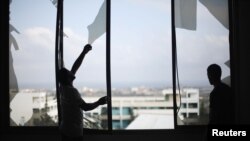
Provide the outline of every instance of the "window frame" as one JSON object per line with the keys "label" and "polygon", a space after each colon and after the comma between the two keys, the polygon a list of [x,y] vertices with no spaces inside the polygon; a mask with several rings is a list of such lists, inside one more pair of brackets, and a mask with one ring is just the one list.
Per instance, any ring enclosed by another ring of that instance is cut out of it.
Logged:
{"label": "window frame", "polygon": [[[177,124],[177,117],[176,112],[177,108],[176,103],[176,94],[175,94],[174,103],[174,129],[167,129],[157,130],[153,129],[147,130],[112,130],[112,121],[111,88],[111,70],[110,65],[111,67],[110,60],[111,56],[110,55],[110,41],[111,37],[110,32],[111,29],[110,24],[111,16],[110,18],[111,10],[111,0],[107,0],[107,15],[107,21],[106,48],[106,63],[107,91],[107,95],[110,97],[108,107],[108,122],[109,130],[84,129],[84,132],[88,134],[108,134],[112,133],[119,134],[128,134],[147,133],[154,134],[170,132],[169,133],[183,132],[187,133],[190,128],[197,130],[197,132],[201,132],[200,129],[204,129],[205,125],[193,125],[181,126]],[[0,87],[1,91],[0,99],[3,99],[0,104],[2,113],[4,113],[0,115],[0,132],[7,133],[36,133],[38,134],[43,133],[54,134],[58,134],[58,127],[51,127],[53,126],[45,127],[25,127],[15,126],[17,127],[10,126],[10,122],[9,95],[9,68],[5,66],[9,66],[9,48],[5,47],[0,48],[1,58],[1,74],[2,82]],[[228,6],[229,8],[229,42],[230,62],[231,66],[230,68],[231,82],[232,88],[235,93],[235,70],[234,65],[235,59],[233,55],[233,51],[235,50],[236,43],[236,39],[235,35],[236,31],[236,26],[235,19],[236,15],[234,11],[236,8],[236,2],[232,0],[229,0]],[[2,39],[4,40],[0,43],[4,46],[9,46],[9,0],[0,2],[1,10],[1,18],[4,20],[1,23]],[[175,63],[175,57],[174,48],[172,53],[173,63],[173,83],[176,79]],[[173,94],[176,93],[176,86],[173,87]],[[175,0],[171,0],[172,2]]]}
{"label": "window frame", "polygon": [[[236,24],[237,24],[235,20],[236,15],[236,11],[237,7],[236,1],[232,0],[228,0],[228,5],[229,27],[229,51],[230,71],[230,75],[231,87],[234,95],[235,97],[235,57],[233,52],[235,51],[236,47],[236,36],[235,38],[236,32]],[[178,125],[176,122],[175,127],[175,129],[191,129],[189,128],[194,129],[205,128],[208,126],[206,125]],[[173,79],[177,74],[177,71],[175,70],[173,75]],[[177,113],[177,107],[174,108],[176,115]],[[176,55],[175,53],[174,55]],[[174,92],[176,92],[175,90]],[[199,108],[199,105],[198,106]],[[176,116],[177,118],[177,115]]]}

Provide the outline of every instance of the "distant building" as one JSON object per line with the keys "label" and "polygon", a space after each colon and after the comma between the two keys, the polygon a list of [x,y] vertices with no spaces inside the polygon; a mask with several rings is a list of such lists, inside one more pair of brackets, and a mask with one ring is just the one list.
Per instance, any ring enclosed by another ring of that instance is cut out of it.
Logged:
{"label": "distant building", "polygon": [[58,123],[58,118],[57,101],[55,95],[47,92],[41,92],[43,93],[36,94],[32,94],[33,98],[32,96],[33,107],[32,105],[33,113],[33,115],[31,119],[25,124],[28,125],[29,125],[29,121],[30,123],[31,121],[30,126],[33,126],[41,124],[45,126],[58,125],[55,123]]}
{"label": "distant building", "polygon": [[[160,92],[153,95],[139,95],[139,92],[135,95],[121,95],[123,96],[115,95],[112,98],[112,121],[113,129],[154,129],[152,128],[159,129],[170,129],[174,128],[173,111],[173,89],[165,89]],[[190,88],[186,88],[181,91],[181,106],[180,110],[178,114],[180,116],[180,120],[178,116],[178,124],[185,124],[181,121],[186,118],[199,116],[200,113],[199,108],[199,89]],[[94,115],[101,115],[99,119],[104,128],[107,127],[107,106],[103,106],[87,113],[89,116]],[[99,98],[93,96],[89,97],[88,96],[83,98],[87,101],[92,102]],[[146,116],[147,120],[153,120],[150,122],[141,122],[137,120],[141,119]],[[180,99],[178,94],[177,97],[177,105],[180,106]],[[139,89],[133,88],[133,92]],[[160,126],[153,125],[153,123],[157,124]],[[140,123],[144,123],[141,126]]]}
{"label": "distant building", "polygon": [[48,126],[57,125],[58,119],[57,105],[57,101],[54,93],[47,92],[44,90],[33,90],[27,89],[29,90],[21,90],[11,102],[12,111],[11,112],[11,117],[16,124],[16,125],[25,126]]}
{"label": "distant building", "polygon": [[[177,106],[180,107],[178,114],[182,121],[185,118],[191,118],[196,117],[200,115],[200,111],[199,96],[199,89],[195,88],[184,88],[179,91],[178,90],[176,91],[177,99]],[[173,101],[173,90],[171,89],[166,89],[162,91],[163,95],[165,95],[166,99],[171,99],[169,100]],[[180,100],[180,96],[181,94],[181,98]],[[179,93],[180,91],[180,95]]]}
{"label": "distant building", "polygon": [[[173,89],[158,89],[138,88],[133,88],[128,91],[126,89],[124,95],[122,89],[119,93],[116,89],[116,92],[120,94],[112,96],[112,121],[113,129],[173,129],[174,127],[173,95]],[[14,113],[12,115],[17,125],[32,126],[36,126],[57,125],[58,121],[57,102],[55,95],[55,92],[42,91],[36,90],[23,90],[18,93],[12,104],[13,113],[14,112],[17,112],[19,107],[17,103],[25,99],[26,103],[21,106],[23,106],[21,111],[15,115]],[[178,113],[178,124],[185,124],[185,119],[198,117],[200,114],[199,93],[199,89],[191,88],[185,88],[180,91],[180,96],[177,91],[177,106],[181,107]],[[103,105],[91,111],[84,112],[84,128],[94,128],[96,129],[107,128],[107,105]],[[95,90],[85,88],[84,90],[91,93],[81,97],[88,103],[94,102],[100,98],[100,95],[96,96]],[[101,94],[99,90],[97,94]],[[148,92],[145,94],[142,92]]]}

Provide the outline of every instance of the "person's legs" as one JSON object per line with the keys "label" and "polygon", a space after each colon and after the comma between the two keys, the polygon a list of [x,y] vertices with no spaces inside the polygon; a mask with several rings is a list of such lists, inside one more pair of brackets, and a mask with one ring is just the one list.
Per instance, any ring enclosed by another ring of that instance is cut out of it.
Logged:
{"label": "person's legs", "polygon": [[61,141],[83,141],[83,137],[82,136],[76,137],[72,137],[62,134],[61,135]]}
{"label": "person's legs", "polygon": [[71,139],[67,136],[63,134],[61,134],[61,141],[70,141]]}
{"label": "person's legs", "polygon": [[83,137],[81,135],[80,137],[76,137],[75,140],[76,141],[83,141]]}

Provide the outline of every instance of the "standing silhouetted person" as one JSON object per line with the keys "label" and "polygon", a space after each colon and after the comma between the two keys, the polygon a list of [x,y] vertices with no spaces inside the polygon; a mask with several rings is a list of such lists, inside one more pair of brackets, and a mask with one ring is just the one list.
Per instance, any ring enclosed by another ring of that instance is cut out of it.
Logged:
{"label": "standing silhouetted person", "polygon": [[106,97],[102,97],[97,101],[93,103],[87,103],[82,99],[80,94],[76,88],[75,89],[73,85],[73,81],[75,78],[75,74],[78,69],[82,63],[83,60],[86,54],[92,49],[91,45],[87,44],[84,48],[80,55],[75,62],[72,67],[71,71],[70,71],[65,68],[60,69],[59,74],[59,81],[62,87],[61,88],[61,102],[62,120],[60,126],[60,128],[62,141],[82,141],[83,137],[83,114],[82,110],[87,111],[92,110],[99,106],[107,103]]}
{"label": "standing silhouetted person", "polygon": [[209,124],[211,125],[215,125],[233,124],[234,122],[234,113],[233,96],[231,88],[227,85],[222,82],[221,79],[221,75],[222,73],[221,68],[220,66],[216,64],[211,64],[207,69],[207,73],[210,84],[214,86],[214,88],[210,94],[210,107]]}

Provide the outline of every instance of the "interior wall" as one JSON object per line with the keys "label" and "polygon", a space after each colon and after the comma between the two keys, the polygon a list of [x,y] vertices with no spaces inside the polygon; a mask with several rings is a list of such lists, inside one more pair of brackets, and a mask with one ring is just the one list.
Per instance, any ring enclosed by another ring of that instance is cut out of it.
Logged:
{"label": "interior wall", "polygon": [[8,106],[8,82],[8,72],[6,72],[6,68],[8,71],[8,61],[6,58],[8,57],[9,47],[8,39],[9,33],[9,25],[8,20],[9,16],[8,5],[8,1],[0,1],[0,16],[1,20],[0,25],[0,135],[8,123],[6,119],[8,109],[4,108],[4,107]]}
{"label": "interior wall", "polygon": [[[163,131],[165,132],[160,131],[160,133],[153,132],[153,133],[148,132],[146,133],[135,133],[137,132],[126,134],[128,133],[123,133],[103,134],[97,134],[93,133],[86,135],[84,135],[84,140],[87,141],[102,141],[100,140],[107,141],[141,141],[139,140],[148,141],[160,140],[177,141],[202,141],[205,139],[204,132],[198,131],[190,132],[190,130],[186,132],[185,131],[177,132],[170,131],[168,132]],[[60,135],[57,133],[51,133],[47,134],[41,133],[31,134],[27,134],[13,133],[11,134],[4,134],[0,139],[2,141],[14,141],[18,140],[33,141],[60,141]]]}
{"label": "interior wall", "polygon": [[249,100],[250,100],[250,91],[249,87],[250,81],[250,42],[250,38],[249,33],[250,35],[250,30],[249,25],[250,27],[250,20],[249,22],[250,16],[250,1],[248,0],[237,0],[238,9],[237,7],[238,12],[236,17],[237,23],[237,30],[236,28],[237,35],[236,39],[237,39],[236,43],[236,47],[237,51],[236,50],[237,55],[236,60],[236,75],[237,79],[236,82],[237,90],[238,92],[236,94],[238,99],[237,104],[237,120],[238,124],[250,124],[250,109],[249,111],[250,104]]}

